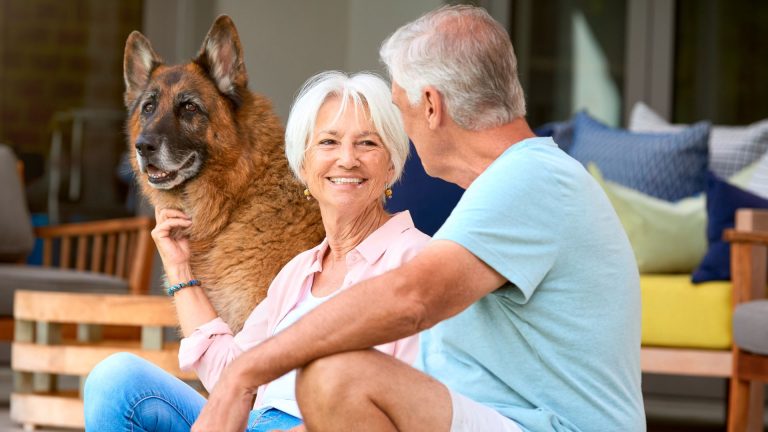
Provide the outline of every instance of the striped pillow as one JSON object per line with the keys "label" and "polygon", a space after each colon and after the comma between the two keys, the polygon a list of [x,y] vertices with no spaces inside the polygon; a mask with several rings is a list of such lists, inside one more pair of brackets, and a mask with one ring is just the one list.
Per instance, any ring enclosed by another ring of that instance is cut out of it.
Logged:
{"label": "striped pillow", "polygon": [[[709,169],[721,178],[727,178],[759,159],[768,149],[768,120],[763,120],[746,126],[712,126],[709,141]],[[636,132],[670,132],[682,130],[689,125],[671,124],[642,102],[638,102],[634,106],[630,115],[629,124],[629,130]],[[768,178],[762,187],[768,190]]]}

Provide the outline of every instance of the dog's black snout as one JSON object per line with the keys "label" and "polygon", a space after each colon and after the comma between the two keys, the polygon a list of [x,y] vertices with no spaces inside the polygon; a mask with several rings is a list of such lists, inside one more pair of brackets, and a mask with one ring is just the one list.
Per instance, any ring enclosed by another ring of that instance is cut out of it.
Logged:
{"label": "dog's black snout", "polygon": [[145,136],[140,136],[136,141],[135,145],[136,149],[141,156],[147,157],[153,155],[157,150],[157,146],[154,140]]}

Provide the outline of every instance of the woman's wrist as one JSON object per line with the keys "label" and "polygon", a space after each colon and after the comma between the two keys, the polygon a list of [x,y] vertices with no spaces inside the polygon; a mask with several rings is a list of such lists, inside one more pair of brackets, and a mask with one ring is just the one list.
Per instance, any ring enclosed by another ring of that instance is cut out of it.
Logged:
{"label": "woman's wrist", "polygon": [[194,279],[191,269],[189,265],[184,265],[180,266],[172,267],[166,269],[166,278],[168,284],[173,285],[178,283],[190,281],[190,280]]}

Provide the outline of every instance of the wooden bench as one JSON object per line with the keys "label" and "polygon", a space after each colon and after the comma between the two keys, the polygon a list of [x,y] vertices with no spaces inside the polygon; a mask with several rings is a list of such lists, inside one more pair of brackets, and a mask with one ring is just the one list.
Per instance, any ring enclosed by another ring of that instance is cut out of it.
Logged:
{"label": "wooden bench", "polygon": [[[14,300],[15,334],[12,350],[11,368],[14,374],[14,390],[11,396],[11,419],[23,425],[25,430],[33,430],[37,425],[73,428],[84,428],[82,393],[84,379],[97,363],[112,354],[119,352],[129,352],[145,358],[183,380],[196,381],[194,373],[180,371],[178,367],[178,342],[164,342],[163,331],[165,327],[177,328],[175,308],[168,297],[104,294],[93,294],[27,291],[16,291]],[[103,338],[101,330],[104,326],[134,326],[141,329],[141,337],[134,340],[109,340]],[[80,384],[77,390],[58,390],[57,375],[79,376]],[[76,325],[76,339],[62,339],[62,326]]]}

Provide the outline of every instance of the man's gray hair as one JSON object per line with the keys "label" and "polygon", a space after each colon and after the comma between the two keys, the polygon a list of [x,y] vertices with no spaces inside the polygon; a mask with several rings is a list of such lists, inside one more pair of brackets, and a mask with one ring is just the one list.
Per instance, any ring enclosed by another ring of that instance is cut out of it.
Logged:
{"label": "man's gray hair", "polygon": [[308,145],[314,132],[317,115],[324,103],[331,97],[339,97],[342,102],[336,120],[351,106],[359,112],[368,114],[390,157],[395,172],[392,181],[388,186],[396,182],[401,174],[409,152],[409,143],[399,111],[392,103],[390,87],[384,79],[372,73],[358,73],[350,76],[340,71],[328,71],[316,75],[307,80],[300,91],[291,109],[286,127],[285,140],[285,151],[290,167],[297,178],[303,182],[300,175]]}
{"label": "man's gray hair", "polygon": [[422,89],[426,86],[434,86],[443,96],[448,113],[459,126],[471,130],[482,130],[502,125],[525,115],[525,102],[522,88],[518,79],[516,57],[507,31],[482,8],[464,5],[441,7],[400,28],[385,41],[380,50],[380,57],[385,64],[393,81],[405,90],[412,106],[420,102]]}

